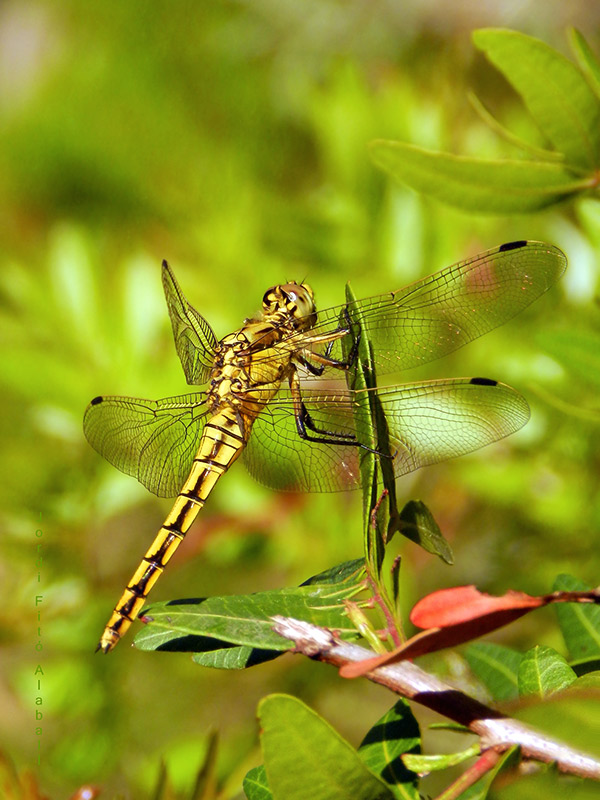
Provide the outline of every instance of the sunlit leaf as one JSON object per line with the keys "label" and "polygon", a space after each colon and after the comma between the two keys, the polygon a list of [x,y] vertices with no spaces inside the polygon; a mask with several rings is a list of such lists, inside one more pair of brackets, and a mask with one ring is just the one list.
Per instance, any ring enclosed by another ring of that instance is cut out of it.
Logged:
{"label": "sunlit leaf", "polygon": [[266,771],[274,800],[340,800],[394,800],[394,796],[385,783],[368,769],[356,751],[322,718],[296,698],[285,695],[270,695],[259,703],[258,715],[261,731],[261,739]]}
{"label": "sunlit leaf", "polygon": [[497,29],[484,29],[473,32],[473,42],[503,74],[521,96],[541,131],[564,156],[569,164],[591,170],[597,166],[600,150],[600,105],[596,96],[575,65],[559,53],[540,40],[516,31]]}
{"label": "sunlit leaf", "polygon": [[236,595],[158,604],[149,607],[143,619],[149,623],[136,635],[135,643],[138,648],[146,650],[164,649],[202,652],[207,648],[206,637],[210,640],[208,647],[218,639],[219,649],[224,642],[260,649],[284,651],[293,646],[273,632],[271,616],[280,614],[338,630],[341,636],[352,637],[357,634],[345,615],[344,599],[357,590],[355,586],[343,586],[337,589],[329,585],[324,586],[310,585],[291,589],[276,590],[246,595]]}
{"label": "sunlit leaf", "polygon": [[566,688],[576,680],[576,674],[561,655],[551,648],[543,645],[537,645],[524,654],[519,665],[518,678],[518,687],[520,696],[535,695],[542,698]]}
{"label": "sunlit leaf", "polygon": [[465,210],[477,213],[506,213],[529,212],[545,208],[593,185],[592,179],[577,179],[559,164],[551,162],[515,161],[508,160],[500,161],[486,160],[431,151],[412,145],[399,142],[377,140],[370,145],[371,155],[376,165],[398,180],[407,184],[414,189],[432,196],[441,201]]}
{"label": "sunlit leaf", "polygon": [[403,762],[413,770],[421,775],[427,774],[434,771],[444,770],[462,763],[467,760],[479,754],[480,750],[479,744],[477,743],[462,751],[456,753],[446,754],[423,755],[419,754],[415,755],[409,754],[403,757]]}

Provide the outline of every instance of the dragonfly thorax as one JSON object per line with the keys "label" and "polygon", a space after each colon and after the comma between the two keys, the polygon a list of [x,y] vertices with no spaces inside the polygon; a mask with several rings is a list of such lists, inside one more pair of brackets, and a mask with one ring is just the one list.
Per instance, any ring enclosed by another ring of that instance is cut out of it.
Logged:
{"label": "dragonfly thorax", "polygon": [[288,283],[287,284],[277,285],[268,289],[263,298],[263,318],[266,320],[291,322],[294,329],[301,330],[307,330],[315,324],[316,318],[316,310],[313,291],[308,284]]}

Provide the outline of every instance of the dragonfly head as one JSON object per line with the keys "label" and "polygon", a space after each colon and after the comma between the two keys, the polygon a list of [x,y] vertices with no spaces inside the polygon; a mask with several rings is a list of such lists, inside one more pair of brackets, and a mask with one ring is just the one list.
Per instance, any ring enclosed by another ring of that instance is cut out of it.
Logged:
{"label": "dragonfly head", "polygon": [[313,291],[308,284],[289,283],[272,287],[263,296],[263,312],[265,317],[283,313],[293,322],[294,327],[300,330],[306,330],[312,327],[316,321],[316,311]]}

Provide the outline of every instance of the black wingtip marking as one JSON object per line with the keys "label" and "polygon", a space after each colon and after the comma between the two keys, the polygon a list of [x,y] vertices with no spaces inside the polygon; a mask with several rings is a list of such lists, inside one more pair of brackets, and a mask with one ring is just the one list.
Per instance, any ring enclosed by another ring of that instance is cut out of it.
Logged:
{"label": "black wingtip marking", "polygon": [[500,252],[512,250],[521,248],[527,246],[527,240],[518,240],[516,241],[510,242],[502,244],[499,248]]}
{"label": "black wingtip marking", "polygon": [[166,259],[163,259],[162,262],[162,268],[164,269],[168,269],[169,267],[168,263]]}
{"label": "black wingtip marking", "polygon": [[103,397],[101,396],[97,396],[91,400],[90,405],[97,405],[103,401]]}
{"label": "black wingtip marking", "polygon": [[474,385],[496,386],[499,384],[496,380],[485,378],[475,377],[470,380],[470,383]]}

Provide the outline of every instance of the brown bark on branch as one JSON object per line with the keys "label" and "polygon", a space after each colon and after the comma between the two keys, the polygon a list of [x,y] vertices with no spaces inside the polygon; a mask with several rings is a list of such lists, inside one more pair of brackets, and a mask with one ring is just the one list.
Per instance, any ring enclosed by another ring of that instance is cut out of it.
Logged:
{"label": "brown bark on branch", "polygon": [[[515,745],[520,746],[523,755],[546,763],[555,762],[560,770],[578,776],[600,780],[600,761],[522,723],[486,706],[427,673],[413,663],[403,662],[373,669],[365,677],[404,697],[427,707],[446,717],[467,727],[480,737],[482,751],[492,748],[500,753]],[[295,643],[297,652],[338,667],[373,657],[375,653],[357,645],[336,639],[330,631],[308,623],[275,615],[273,628],[279,635]]]}

